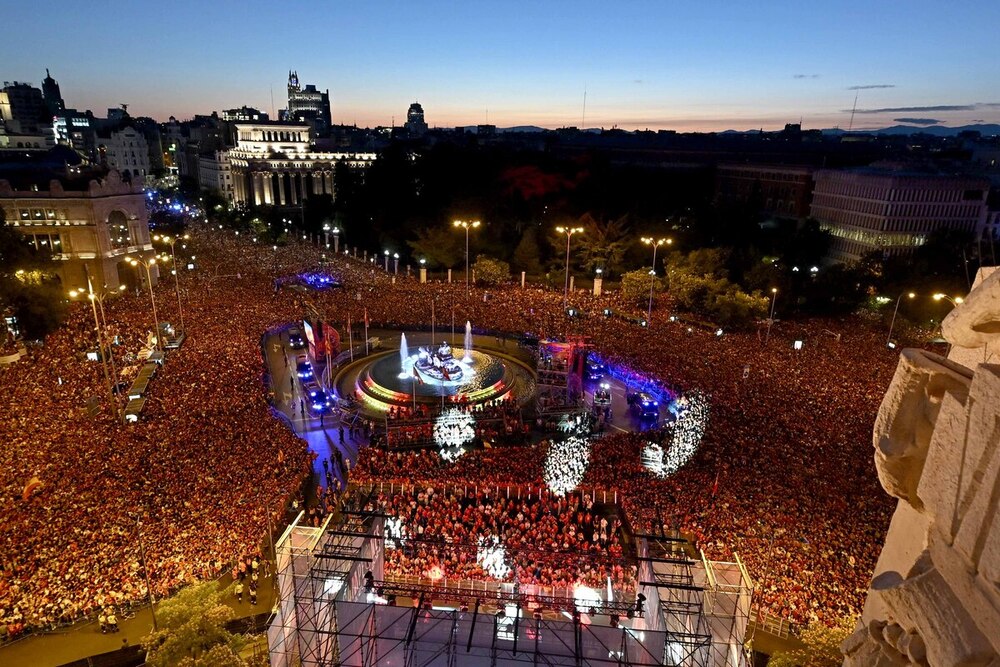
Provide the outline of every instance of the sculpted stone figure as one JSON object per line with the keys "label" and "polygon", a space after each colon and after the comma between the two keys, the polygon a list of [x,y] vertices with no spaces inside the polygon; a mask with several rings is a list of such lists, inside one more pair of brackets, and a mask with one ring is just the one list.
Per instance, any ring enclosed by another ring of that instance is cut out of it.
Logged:
{"label": "sculpted stone figure", "polygon": [[947,665],[977,665],[1000,667],[1000,357],[1000,271],[983,269],[970,296],[947,317],[942,325],[943,336],[952,346],[948,359],[921,350],[904,350],[895,375],[879,411],[873,435],[878,476],[887,493],[899,499],[858,629],[843,645],[846,666]]}

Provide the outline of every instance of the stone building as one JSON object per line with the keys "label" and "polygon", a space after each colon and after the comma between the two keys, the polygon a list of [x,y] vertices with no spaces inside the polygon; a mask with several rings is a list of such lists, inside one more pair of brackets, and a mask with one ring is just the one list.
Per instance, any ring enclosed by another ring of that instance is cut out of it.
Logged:
{"label": "stone building", "polygon": [[[136,270],[127,263],[126,256],[150,258],[154,255],[150,239],[147,211],[141,184],[124,182],[115,170],[104,174],[71,174],[64,178],[52,178],[46,183],[24,178],[16,183],[0,179],[0,203],[7,222],[24,236],[26,241],[40,249],[50,249],[58,263],[57,276],[67,289],[86,287],[88,270],[95,287],[105,286],[112,290],[123,284],[133,287],[141,282]],[[155,282],[158,274],[155,266],[150,273]]]}
{"label": "stone building", "polygon": [[883,489],[898,500],[857,631],[843,644],[845,667],[883,667],[913,665],[1000,665],[1000,269],[982,268],[971,293],[942,323],[942,334],[951,347],[947,358],[919,349],[904,349],[896,372],[882,404],[874,428],[875,463]]}
{"label": "stone building", "polygon": [[805,219],[809,216],[813,182],[813,168],[808,166],[792,166],[757,164],[719,164],[716,171],[715,198],[717,204],[755,207],[768,214],[783,218]]}
{"label": "stone building", "polygon": [[150,173],[149,145],[145,136],[133,127],[127,125],[118,129],[112,130],[107,137],[100,139],[103,160],[108,167],[134,180],[141,185]]}
{"label": "stone building", "polygon": [[230,166],[232,175],[234,200],[237,204],[249,206],[271,205],[280,206],[298,206],[302,200],[314,195],[335,195],[336,189],[334,174],[338,163],[353,168],[364,168],[370,165],[377,156],[373,153],[330,152],[314,150],[310,138],[309,125],[305,123],[268,122],[260,123],[236,124],[236,146],[229,151]]}
{"label": "stone building", "polygon": [[223,149],[199,156],[199,164],[198,175],[199,185],[203,188],[217,191],[224,195],[229,202],[233,202],[233,184],[228,152]]}

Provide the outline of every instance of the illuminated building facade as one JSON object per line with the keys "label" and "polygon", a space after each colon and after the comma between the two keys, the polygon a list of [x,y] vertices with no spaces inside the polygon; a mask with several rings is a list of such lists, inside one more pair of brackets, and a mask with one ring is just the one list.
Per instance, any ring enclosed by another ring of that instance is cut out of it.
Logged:
{"label": "illuminated building facade", "polygon": [[329,95],[329,91],[321,92],[312,84],[301,86],[296,72],[290,71],[287,85],[288,97],[288,107],[280,119],[292,122],[308,122],[319,136],[326,136],[329,132],[332,122]]}
{"label": "illuminated building facade", "polygon": [[838,261],[856,261],[871,250],[879,250],[889,255],[908,254],[925,242],[929,234],[940,229],[961,230],[976,233],[985,219],[989,183],[986,179],[886,167],[867,167],[853,170],[819,170],[814,174],[815,185],[810,215],[832,234],[831,257]]}
{"label": "illuminated building facade", "polygon": [[236,146],[229,151],[234,203],[247,206],[273,205],[278,206],[299,206],[303,200],[316,195],[336,196],[335,169],[339,163],[351,168],[364,168],[370,165],[377,156],[373,153],[354,153],[317,151],[312,148],[309,125],[305,123],[261,122],[261,123],[236,123]]}
{"label": "illuminated building facade", "polygon": [[[86,287],[88,270],[95,287],[105,286],[113,290],[123,283],[134,287],[138,274],[126,261],[126,255],[153,257],[144,195],[140,184],[124,182],[116,171],[111,171],[99,179],[89,180],[84,173],[63,180],[53,179],[45,186],[37,181],[13,184],[6,180],[0,180],[0,204],[8,224],[25,236],[26,242],[41,250],[50,249],[58,263],[57,275],[66,289]],[[157,279],[158,273],[155,266],[151,270],[153,281]]]}
{"label": "illuminated building facade", "polygon": [[146,177],[150,172],[149,147],[146,137],[132,126],[125,126],[118,130],[111,131],[109,136],[100,140],[103,159],[108,167],[134,180],[141,185]]}
{"label": "illuminated building facade", "polygon": [[202,188],[215,190],[224,195],[229,202],[233,202],[233,184],[228,151],[214,151],[209,154],[199,156],[199,168],[198,173],[199,183]]}

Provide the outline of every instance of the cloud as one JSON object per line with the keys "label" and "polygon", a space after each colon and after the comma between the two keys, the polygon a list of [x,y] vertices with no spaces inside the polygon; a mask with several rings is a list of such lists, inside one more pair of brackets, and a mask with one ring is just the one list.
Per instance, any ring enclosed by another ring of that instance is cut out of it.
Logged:
{"label": "cloud", "polygon": [[820,74],[794,74],[793,77],[795,79],[816,79],[820,77]]}
{"label": "cloud", "polygon": [[904,118],[893,118],[894,122],[917,125],[935,125],[943,123],[944,121],[936,119],[922,118],[902,117]]}
{"label": "cloud", "polygon": [[894,84],[871,84],[867,85],[858,85],[849,87],[848,90],[859,90],[882,89],[887,89],[894,88],[897,86]]}
{"label": "cloud", "polygon": [[643,84],[643,79],[633,79],[633,84]]}
{"label": "cloud", "polygon": [[[890,107],[885,108],[865,109],[857,109],[854,113],[861,114],[896,113],[925,112],[939,112],[962,111],[967,111],[975,109],[978,105],[939,105],[935,106]],[[842,113],[850,113],[852,109],[843,109]]]}

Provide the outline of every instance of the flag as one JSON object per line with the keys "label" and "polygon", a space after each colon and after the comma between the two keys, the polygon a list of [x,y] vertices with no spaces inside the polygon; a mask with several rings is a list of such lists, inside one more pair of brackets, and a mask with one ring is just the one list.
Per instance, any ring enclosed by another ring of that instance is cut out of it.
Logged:
{"label": "flag", "polygon": [[446,381],[450,381],[451,379],[446,367],[442,364],[441,369],[441,371]]}
{"label": "flag", "polygon": [[364,310],[364,323],[366,331],[366,333],[369,326],[369,319],[367,311],[367,307]]}
{"label": "flag", "polygon": [[712,491],[712,495],[713,497],[717,494],[719,482],[719,471],[717,471],[717,474],[715,478]]}
{"label": "flag", "polygon": [[418,372],[417,368],[414,366],[412,370],[413,377],[417,380],[419,384],[423,384],[423,381]]}
{"label": "flag", "polygon": [[279,449],[277,457],[279,463],[284,463],[285,457],[284,453],[282,449]]}
{"label": "flag", "polygon": [[39,478],[35,476],[28,481],[24,488],[22,496],[25,501],[30,497],[34,490],[42,486],[42,483]]}

